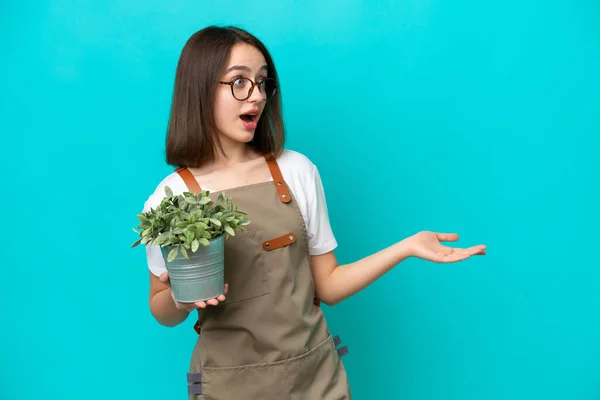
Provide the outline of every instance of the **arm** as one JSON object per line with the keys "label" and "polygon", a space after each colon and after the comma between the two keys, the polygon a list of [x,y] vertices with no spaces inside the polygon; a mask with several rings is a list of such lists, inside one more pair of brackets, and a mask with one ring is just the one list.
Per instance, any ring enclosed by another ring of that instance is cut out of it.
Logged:
{"label": "arm", "polygon": [[187,319],[189,312],[185,309],[179,309],[173,299],[170,287],[151,272],[150,273],[150,310],[155,319],[162,325],[173,327],[181,323]]}
{"label": "arm", "polygon": [[342,266],[339,266],[333,251],[321,255],[311,256],[312,272],[316,287],[317,294],[325,304],[334,305],[358,292],[363,289],[404,260],[410,257],[417,257],[426,260],[441,263],[449,263],[463,260],[473,255],[485,255],[486,246],[480,245],[465,249],[452,248],[441,245],[440,241],[458,241],[458,234],[444,234],[432,232],[420,232],[378,252],[353,263]]}
{"label": "arm", "polygon": [[224,292],[216,298],[205,301],[200,301],[193,303],[183,303],[175,301],[170,285],[168,273],[164,273],[158,278],[150,271],[150,309],[152,314],[159,323],[163,325],[173,327],[181,323],[186,320],[190,312],[197,309],[204,309],[210,305],[217,306],[226,300],[226,295],[228,291],[228,284],[224,284]]}

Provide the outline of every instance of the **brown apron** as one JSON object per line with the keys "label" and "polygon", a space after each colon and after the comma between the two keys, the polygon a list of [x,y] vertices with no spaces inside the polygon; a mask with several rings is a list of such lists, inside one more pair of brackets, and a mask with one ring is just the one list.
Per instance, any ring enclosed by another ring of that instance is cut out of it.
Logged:
{"label": "brown apron", "polygon": [[[193,352],[188,380],[189,399],[220,400],[275,400],[292,399],[333,400],[352,399],[346,373],[340,357],[348,352],[346,346],[336,349],[340,343],[339,338],[331,335],[315,294],[315,287],[311,271],[307,232],[303,217],[273,157],[265,156],[274,181],[243,186],[222,191],[247,213],[251,223],[245,232],[238,232],[227,240],[225,246],[225,281],[230,285],[226,301],[218,306],[210,306],[200,312],[195,329],[200,334]],[[197,193],[202,189],[188,169],[178,168],[178,172],[190,190]],[[210,194],[215,200],[220,192],[215,192]]]}

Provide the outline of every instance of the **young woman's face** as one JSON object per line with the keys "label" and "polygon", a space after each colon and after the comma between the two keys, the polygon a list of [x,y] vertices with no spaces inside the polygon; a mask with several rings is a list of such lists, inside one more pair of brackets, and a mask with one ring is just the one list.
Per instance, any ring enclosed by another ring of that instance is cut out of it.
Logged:
{"label": "young woman's face", "polygon": [[[263,88],[257,84],[249,97],[245,100],[238,100],[232,93],[232,86],[224,84],[219,84],[215,101],[215,122],[222,141],[246,143],[253,139],[257,123],[264,109],[266,100]],[[249,44],[237,44],[231,49],[230,58],[225,72],[221,77],[220,82],[233,82],[233,90],[236,96],[241,99],[247,96],[252,83],[260,82],[267,77],[267,65],[264,57],[259,50]]]}

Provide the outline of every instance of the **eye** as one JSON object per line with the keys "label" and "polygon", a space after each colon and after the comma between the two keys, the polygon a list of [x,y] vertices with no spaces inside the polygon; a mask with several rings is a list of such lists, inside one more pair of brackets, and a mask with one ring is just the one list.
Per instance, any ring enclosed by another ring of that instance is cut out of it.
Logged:
{"label": "eye", "polygon": [[244,86],[245,80],[243,77],[237,77],[232,80],[232,81],[235,86]]}

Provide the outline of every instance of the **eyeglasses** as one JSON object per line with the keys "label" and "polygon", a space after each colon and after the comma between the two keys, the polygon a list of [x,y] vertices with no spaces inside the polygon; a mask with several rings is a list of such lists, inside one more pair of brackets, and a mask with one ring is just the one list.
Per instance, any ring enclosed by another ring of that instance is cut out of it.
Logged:
{"label": "eyeglasses", "polygon": [[242,77],[238,77],[229,82],[220,81],[221,84],[230,85],[233,97],[239,101],[245,101],[251,96],[256,85],[258,88],[264,99],[270,99],[276,92],[278,85],[275,79],[271,78],[265,78],[255,82],[248,78]]}

